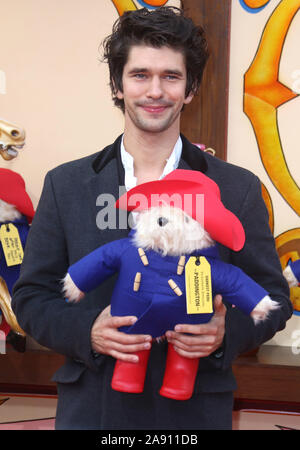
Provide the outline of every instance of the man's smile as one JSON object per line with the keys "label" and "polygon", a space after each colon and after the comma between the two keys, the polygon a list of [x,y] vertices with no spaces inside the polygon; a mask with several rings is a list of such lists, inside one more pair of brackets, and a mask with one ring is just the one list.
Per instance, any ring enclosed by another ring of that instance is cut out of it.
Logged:
{"label": "man's smile", "polygon": [[158,114],[162,113],[168,108],[172,106],[171,102],[167,103],[161,104],[153,104],[141,103],[136,106],[138,106],[148,113],[153,114]]}

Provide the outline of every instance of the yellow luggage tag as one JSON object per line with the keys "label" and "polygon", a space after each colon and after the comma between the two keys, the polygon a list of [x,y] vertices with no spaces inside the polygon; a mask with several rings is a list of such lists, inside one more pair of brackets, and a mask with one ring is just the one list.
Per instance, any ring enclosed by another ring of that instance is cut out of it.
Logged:
{"label": "yellow luggage tag", "polygon": [[191,314],[212,313],[213,311],[212,291],[211,278],[211,268],[209,263],[206,258],[202,256],[200,257],[193,256],[189,258],[185,268],[186,300],[187,314]]}
{"label": "yellow luggage tag", "polygon": [[11,222],[7,224],[3,224],[0,229],[0,238],[4,254],[6,261],[8,267],[22,264],[24,254],[22,245],[18,230]]}

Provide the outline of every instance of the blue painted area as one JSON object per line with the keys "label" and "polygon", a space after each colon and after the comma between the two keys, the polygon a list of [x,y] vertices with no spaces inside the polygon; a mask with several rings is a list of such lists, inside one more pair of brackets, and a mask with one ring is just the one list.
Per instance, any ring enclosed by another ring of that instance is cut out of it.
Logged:
{"label": "blue painted area", "polygon": [[299,316],[300,316],[300,311],[298,311],[294,310],[293,313],[294,315]]}
{"label": "blue painted area", "polygon": [[149,9],[155,9],[158,7],[156,6],[152,6],[146,3],[142,0],[137,0],[139,4],[143,7],[145,7]]}
{"label": "blue painted area", "polygon": [[246,5],[245,1],[243,0],[239,0],[240,4],[246,11],[250,13],[255,14],[259,12],[265,8],[270,2],[270,0],[264,5],[262,7],[256,8],[252,8]]}

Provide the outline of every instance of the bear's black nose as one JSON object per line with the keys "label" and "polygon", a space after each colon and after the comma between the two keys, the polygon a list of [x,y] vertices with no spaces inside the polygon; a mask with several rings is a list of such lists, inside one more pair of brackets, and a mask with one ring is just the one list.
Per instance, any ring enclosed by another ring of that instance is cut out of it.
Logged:
{"label": "bear's black nose", "polygon": [[157,220],[157,222],[160,227],[164,227],[169,222],[168,219],[167,219],[164,217],[159,217]]}

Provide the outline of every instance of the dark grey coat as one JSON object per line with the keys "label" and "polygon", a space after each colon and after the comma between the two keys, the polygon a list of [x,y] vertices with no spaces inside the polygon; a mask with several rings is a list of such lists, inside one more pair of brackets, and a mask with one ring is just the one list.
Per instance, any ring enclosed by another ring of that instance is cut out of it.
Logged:
{"label": "dark grey coat", "polygon": [[201,359],[193,397],[187,401],[176,401],[158,396],[163,377],[166,349],[166,344],[154,344],[152,350],[143,394],[126,394],[113,391],[110,386],[110,382],[115,360],[105,355],[95,358],[91,352],[90,333],[93,322],[101,311],[109,304],[114,279],[110,279],[90,294],[80,304],[72,305],[65,302],[61,294],[61,280],[71,264],[104,243],[127,236],[129,229],[108,229],[103,231],[98,228],[96,219],[102,208],[108,208],[98,197],[102,193],[112,194],[106,198],[114,213],[114,202],[119,196],[119,186],[124,186],[124,172],[120,158],[120,138],[101,152],[60,166],[47,174],[42,194],[28,238],[20,279],[15,286],[12,305],[21,327],[39,343],[66,356],[66,362],[52,378],[58,383],[59,398],[56,425],[57,429],[174,429],[231,428],[232,391],[237,387],[230,366],[238,354],[257,347],[285,327],[285,323],[292,313],[288,287],[283,276],[268,223],[268,214],[261,196],[261,188],[259,179],[248,171],[230,164],[203,152],[191,144],[182,135],[183,147],[179,168],[201,170],[220,186],[223,204],[241,219],[246,233],[246,243],[242,251],[235,253],[225,248],[221,248],[222,259],[238,266],[270,292],[271,297],[281,303],[282,308],[272,313],[271,318],[258,326],[236,308],[228,308],[226,319],[226,333],[222,348],[210,356]]}

